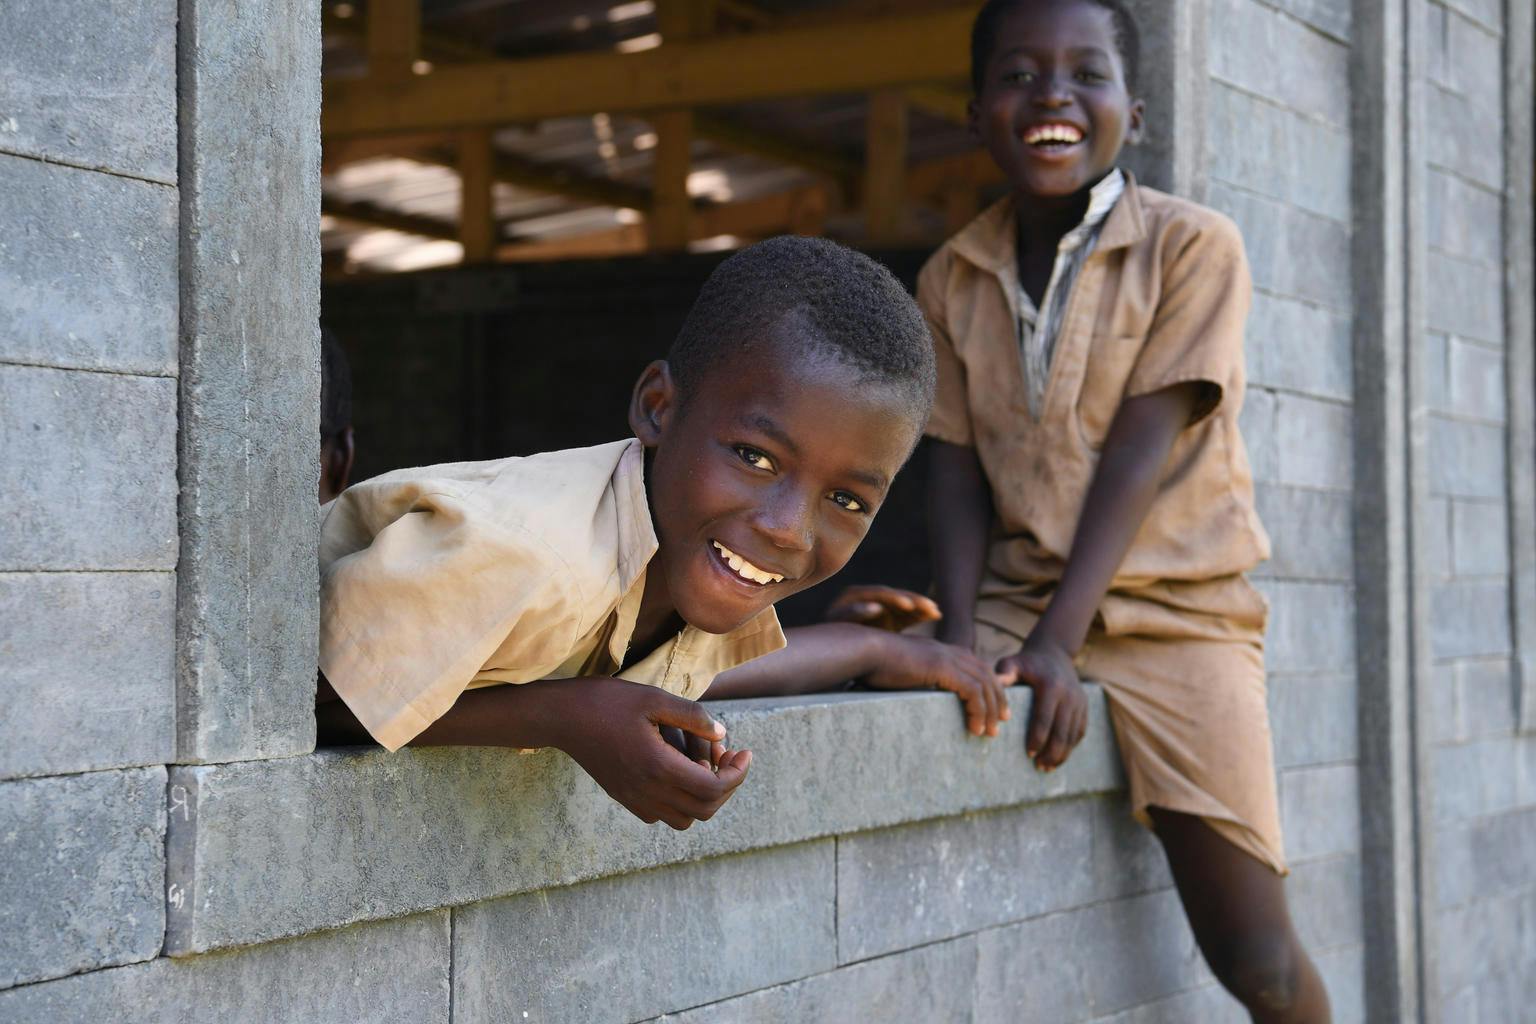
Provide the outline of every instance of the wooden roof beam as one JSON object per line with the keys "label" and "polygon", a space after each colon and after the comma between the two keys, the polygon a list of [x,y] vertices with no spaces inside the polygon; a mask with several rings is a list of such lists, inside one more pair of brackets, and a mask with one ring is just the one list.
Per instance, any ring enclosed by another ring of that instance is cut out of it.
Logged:
{"label": "wooden roof beam", "polygon": [[433,74],[392,81],[370,78],[332,81],[325,86],[322,129],[330,139],[381,133],[487,126],[604,111],[620,113],[729,104],[799,95],[899,87],[962,78],[968,71],[969,8],[876,17],[854,22],[667,43],[654,50],[631,54],[585,54],[438,68]]}
{"label": "wooden roof beam", "polygon": [[348,201],[322,196],[321,205],[322,214],[365,227],[386,229],[432,239],[459,240],[458,228],[454,223],[433,218],[386,209],[371,203]]}

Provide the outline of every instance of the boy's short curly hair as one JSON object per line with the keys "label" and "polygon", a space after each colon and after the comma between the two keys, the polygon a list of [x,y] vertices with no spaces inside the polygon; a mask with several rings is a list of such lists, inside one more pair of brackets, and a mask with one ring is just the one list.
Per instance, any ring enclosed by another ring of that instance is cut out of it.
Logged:
{"label": "boy's short curly hair", "polygon": [[[982,91],[986,66],[995,48],[998,25],[1002,18],[1015,9],[1042,0],[987,0],[973,23],[971,42],[971,72],[973,91],[978,94]],[[1125,70],[1127,85],[1133,92],[1138,81],[1140,53],[1140,33],[1135,17],[1122,0],[1083,0],[1108,11],[1111,15],[1114,32],[1114,42]]]}
{"label": "boy's short curly hair", "polygon": [[917,423],[922,424],[931,408],[936,375],[932,345],[925,322],[913,298],[891,272],[867,256],[827,239],[780,235],[741,250],[722,262],[709,276],[668,353],[667,359],[684,401],[710,370],[733,354],[773,337],[776,331],[789,326],[808,348],[829,354],[862,372],[867,380],[893,386],[902,393]]}

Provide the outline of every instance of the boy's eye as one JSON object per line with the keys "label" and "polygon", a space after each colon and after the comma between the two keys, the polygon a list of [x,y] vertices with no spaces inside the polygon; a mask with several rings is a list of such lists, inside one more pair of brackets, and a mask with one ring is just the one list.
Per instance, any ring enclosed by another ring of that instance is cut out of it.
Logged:
{"label": "boy's eye", "polygon": [[862,512],[867,511],[865,504],[857,496],[845,491],[837,491],[830,495],[831,499],[846,510],[854,512]]}
{"label": "boy's eye", "polygon": [[1027,84],[1033,82],[1037,75],[1032,71],[1021,71],[1006,72],[1003,76],[1004,82],[1019,84]]}
{"label": "boy's eye", "polygon": [[775,468],[772,460],[766,453],[747,445],[735,445],[734,450],[742,460],[752,467],[771,471]]}
{"label": "boy's eye", "polygon": [[1086,69],[1078,72],[1077,77],[1080,81],[1091,84],[1104,82],[1108,80],[1108,76],[1096,70]]}

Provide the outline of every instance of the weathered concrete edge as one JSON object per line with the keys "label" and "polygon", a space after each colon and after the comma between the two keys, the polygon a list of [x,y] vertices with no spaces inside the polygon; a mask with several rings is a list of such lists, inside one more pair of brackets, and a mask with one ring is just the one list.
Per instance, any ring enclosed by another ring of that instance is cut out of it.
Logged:
{"label": "weathered concrete edge", "polygon": [[312,694],[319,617],[314,562],[319,431],[319,175],[320,33],[318,7],[259,0],[243,5],[240,19],[229,19],[226,4],[200,0],[176,0],[181,287],[180,308],[179,558],[177,625],[177,758],[185,763],[294,755],[314,749]]}
{"label": "weathered concrete edge", "polygon": [[1504,64],[1505,189],[1504,194],[1504,302],[1506,322],[1506,373],[1508,424],[1507,484],[1509,496],[1511,631],[1516,655],[1517,709],[1520,732],[1536,734],[1536,411],[1536,297],[1531,288],[1536,266],[1536,196],[1528,170],[1536,159],[1536,18],[1536,9],[1523,0],[1507,0],[1505,5]]}
{"label": "weathered concrete edge", "polygon": [[1351,62],[1353,130],[1352,177],[1354,323],[1354,513],[1360,802],[1365,933],[1365,985],[1373,1021],[1419,1019],[1419,935],[1415,821],[1414,646],[1415,568],[1422,569],[1414,542],[1417,491],[1402,457],[1414,443],[1410,401],[1420,400],[1411,374],[1423,342],[1407,282],[1417,260],[1407,246],[1424,244],[1408,218],[1408,188],[1422,186],[1422,175],[1408,172],[1410,91],[1403,59],[1410,34],[1400,7],[1356,2],[1353,13],[1354,45],[1369,56]]}
{"label": "weathered concrete edge", "polygon": [[715,820],[683,833],[641,824],[599,790],[572,762],[554,751],[528,757],[493,748],[422,751],[326,751],[289,759],[172,768],[169,786],[166,953],[184,955],[468,903],[692,860],[945,816],[1120,789],[1124,784],[1102,693],[1091,685],[1089,735],[1064,768],[1046,776],[1031,769],[1022,750],[1030,691],[1012,690],[1013,719],[997,741],[966,736],[954,697],[943,693],[855,694],[712,703],[711,710],[756,757],[754,774]]}

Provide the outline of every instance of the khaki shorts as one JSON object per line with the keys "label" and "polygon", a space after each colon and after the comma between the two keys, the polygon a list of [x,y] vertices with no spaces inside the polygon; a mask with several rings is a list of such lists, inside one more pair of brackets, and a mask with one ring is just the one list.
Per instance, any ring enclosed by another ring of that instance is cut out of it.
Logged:
{"label": "khaki shorts", "polygon": [[[1261,640],[1207,640],[1105,635],[1095,630],[1077,661],[1082,677],[1102,684],[1129,784],[1133,816],[1150,828],[1149,806],[1202,817],[1221,836],[1284,876],[1288,871],[1284,856],[1266,696],[1266,678]],[[984,600],[978,605],[976,652],[990,663],[1018,651],[1039,616],[1009,601]]]}

